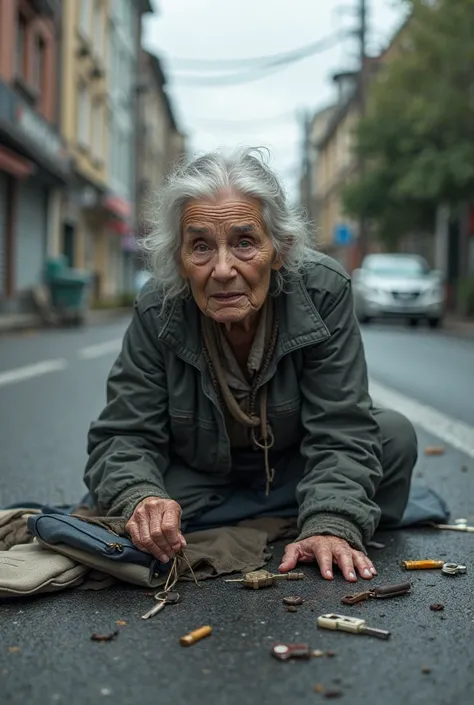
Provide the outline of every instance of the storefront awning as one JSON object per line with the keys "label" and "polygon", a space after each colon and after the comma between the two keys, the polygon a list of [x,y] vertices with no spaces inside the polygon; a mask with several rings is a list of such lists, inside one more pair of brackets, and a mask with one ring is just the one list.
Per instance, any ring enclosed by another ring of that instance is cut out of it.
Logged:
{"label": "storefront awning", "polygon": [[34,172],[35,168],[34,164],[28,160],[19,156],[12,151],[4,147],[0,146],[0,171],[4,171],[14,177],[19,179],[28,177]]}

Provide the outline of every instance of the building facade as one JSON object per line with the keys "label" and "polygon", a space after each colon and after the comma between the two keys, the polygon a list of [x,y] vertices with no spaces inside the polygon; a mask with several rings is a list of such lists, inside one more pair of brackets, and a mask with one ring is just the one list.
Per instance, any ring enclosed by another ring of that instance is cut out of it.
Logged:
{"label": "building facade", "polygon": [[149,0],[64,0],[64,26],[62,94],[62,127],[73,161],[74,182],[63,202],[62,217],[62,236],[59,246],[72,265],[92,272],[94,282],[93,293],[96,300],[114,299],[121,294],[132,289],[131,270],[128,242],[135,229],[135,146],[136,138],[138,61],[141,42],[141,16],[152,9]]}
{"label": "building facade", "polygon": [[137,193],[136,198],[140,236],[147,234],[152,227],[154,201],[172,166],[186,153],[186,137],[179,131],[169,97],[166,91],[166,80],[159,59],[142,49],[140,56],[139,81],[137,149],[136,153]]}
{"label": "building facade", "polygon": [[58,128],[59,116],[59,103],[58,99],[60,42],[62,17],[62,4],[60,0],[0,0],[0,311],[16,312],[30,307],[31,289],[43,282],[45,258],[55,249],[54,237],[59,225],[58,195],[68,181],[70,174],[70,161]]}
{"label": "building facade", "polygon": [[[349,272],[360,265],[361,254],[358,240],[359,234],[359,224],[348,217],[343,208],[342,193],[345,186],[357,175],[359,167],[354,151],[354,133],[361,115],[361,102],[359,93],[360,77],[359,72],[346,72],[334,75],[334,81],[337,87],[337,102],[330,113],[322,113],[315,116],[316,125],[313,148],[318,157],[314,160],[313,182],[314,188],[312,201],[318,225],[318,243],[322,249],[336,258]],[[380,56],[366,59],[365,73],[368,90],[381,65],[394,60],[401,50],[406,39],[406,22],[395,35],[387,48]],[[370,251],[379,250],[379,244],[375,241],[370,241]]]}

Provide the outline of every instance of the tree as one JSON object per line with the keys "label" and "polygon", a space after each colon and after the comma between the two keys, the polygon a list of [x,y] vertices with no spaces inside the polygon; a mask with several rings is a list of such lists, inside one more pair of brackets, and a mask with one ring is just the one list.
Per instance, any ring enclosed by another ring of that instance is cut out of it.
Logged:
{"label": "tree", "polygon": [[369,89],[367,116],[360,121],[356,134],[356,153],[364,158],[366,169],[347,186],[343,194],[344,206],[350,215],[371,218],[377,223],[381,237],[392,241],[411,228],[431,226],[437,205],[443,203],[454,205],[470,199],[474,191],[474,0],[402,0],[410,5],[411,14],[406,26],[396,40],[400,54],[381,68]]}

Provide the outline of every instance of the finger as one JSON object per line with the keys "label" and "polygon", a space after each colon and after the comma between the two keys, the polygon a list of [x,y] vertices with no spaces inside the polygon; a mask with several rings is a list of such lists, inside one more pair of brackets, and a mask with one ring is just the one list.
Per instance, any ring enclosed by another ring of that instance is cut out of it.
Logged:
{"label": "finger", "polygon": [[318,544],[313,548],[313,552],[316,560],[319,566],[321,574],[324,579],[331,580],[333,579],[333,555],[332,550],[327,546],[329,545],[322,543],[324,544]]}
{"label": "finger", "polygon": [[[140,520],[138,525],[140,534],[140,548],[145,551],[151,553],[163,563],[166,563],[171,559],[164,545],[161,545],[159,541],[152,537],[150,525],[147,520]],[[156,537],[156,531],[154,533]]]}
{"label": "finger", "polygon": [[350,582],[354,582],[357,581],[351,549],[348,547],[342,547],[338,546],[334,551],[336,557],[337,563],[345,579]]}
{"label": "finger", "polygon": [[183,538],[179,529],[180,527],[180,523],[181,513],[178,507],[175,506],[166,510],[163,515],[161,525],[161,529],[165,540],[175,553],[181,549],[181,539]]}
{"label": "finger", "polygon": [[144,522],[145,526],[144,531],[147,535],[144,537],[147,541],[148,550],[158,557],[163,562],[168,562],[173,556],[175,552],[164,536],[162,523],[164,515],[157,511],[154,511],[144,518]]}
{"label": "finger", "polygon": [[146,550],[140,545],[140,534],[137,523],[133,520],[130,520],[126,525],[125,529],[130,536],[133,544],[138,548],[142,550]]}
{"label": "finger", "polygon": [[362,578],[369,580],[373,578],[373,565],[369,558],[366,555],[359,551],[353,550],[352,555],[354,565]]}
{"label": "finger", "polygon": [[294,569],[298,561],[299,553],[299,547],[295,544],[288,544],[285,549],[285,552],[278,570],[282,573],[290,571]]}

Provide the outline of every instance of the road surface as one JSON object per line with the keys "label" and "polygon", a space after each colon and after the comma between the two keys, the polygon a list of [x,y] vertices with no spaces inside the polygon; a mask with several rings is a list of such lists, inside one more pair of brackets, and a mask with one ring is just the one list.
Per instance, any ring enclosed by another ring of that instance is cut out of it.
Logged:
{"label": "road surface", "polygon": [[[151,603],[146,591],[127,586],[94,593],[77,591],[0,604],[0,703],[17,705],[76,704],[112,702],[116,705],[165,705],[215,703],[230,705],[317,703],[327,700],[322,691],[339,691],[341,699],[354,705],[381,702],[385,705],[469,705],[474,699],[474,671],[471,666],[474,633],[474,535],[421,530],[379,534],[386,548],[370,552],[379,569],[379,582],[399,582],[407,577],[398,566],[401,559],[432,557],[468,563],[468,575],[451,579],[432,572],[410,574],[414,594],[391,602],[373,601],[351,609],[350,614],[366,617],[371,626],[389,628],[393,635],[388,643],[368,637],[318,631],[315,622],[319,613],[344,611],[338,600],[351,589],[339,577],[331,584],[322,581],[310,566],[303,568],[310,579],[298,584],[298,592],[308,600],[296,614],[285,612],[280,597],[295,590],[281,586],[256,593],[217,581],[205,583],[201,591],[189,584],[183,588],[180,608],[169,607],[148,623],[139,618]],[[83,493],[82,478],[87,427],[103,406],[106,376],[118,349],[127,321],[77,331],[41,332],[0,338],[0,506],[28,499],[55,504],[74,502]],[[454,517],[474,518],[474,341],[425,330],[414,331],[394,326],[370,326],[363,329],[374,399],[409,413],[417,424],[421,452],[414,481],[429,484],[447,498]],[[275,661],[267,652],[274,641],[307,642],[314,648],[334,649],[336,658],[286,664]],[[178,637],[205,623],[214,626],[212,637],[186,650],[178,645]],[[103,644],[91,642],[90,633],[114,631],[117,621],[124,620],[117,640]],[[427,445],[446,443],[446,455],[427,458],[422,451]],[[284,546],[276,545],[271,567],[276,567]],[[445,603],[443,612],[431,612],[430,603]]]}

